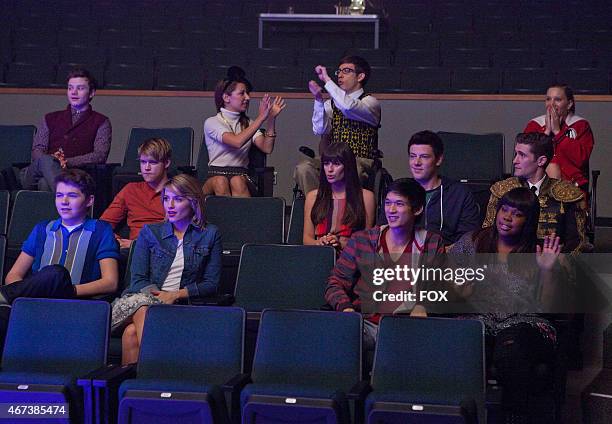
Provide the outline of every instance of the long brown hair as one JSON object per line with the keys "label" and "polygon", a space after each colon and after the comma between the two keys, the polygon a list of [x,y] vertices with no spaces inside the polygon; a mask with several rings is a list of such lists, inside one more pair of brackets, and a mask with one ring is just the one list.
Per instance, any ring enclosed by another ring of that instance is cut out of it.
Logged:
{"label": "long brown hair", "polygon": [[[244,70],[237,66],[232,66],[228,69],[226,78],[217,82],[215,89],[215,95],[214,95],[217,112],[220,112],[222,107],[224,107],[225,103],[223,97],[225,94],[230,95],[235,90],[239,83],[244,84],[248,95],[252,91],[252,84],[246,79]],[[241,130],[248,127],[250,121],[245,112],[241,112],[239,119]]]}
{"label": "long brown hair", "polygon": [[473,235],[476,253],[496,253],[499,236],[497,228],[497,215],[502,207],[505,205],[516,208],[526,215],[526,220],[523,226],[519,240],[516,246],[512,249],[511,253],[532,253],[536,251],[537,236],[537,232],[540,210],[539,202],[537,196],[529,189],[525,187],[518,187],[507,192],[500,200],[497,205],[495,220],[492,226],[478,230]]}
{"label": "long brown hair", "polygon": [[311,213],[311,220],[315,226],[324,221],[328,213],[333,208],[333,203],[331,185],[327,180],[323,164],[326,162],[337,161],[344,165],[344,178],[346,197],[346,203],[344,215],[342,219],[343,224],[355,229],[361,229],[365,228],[366,215],[360,179],[357,171],[356,160],[354,155],[350,148],[346,143],[341,142],[330,144],[324,148],[321,155],[321,163],[319,187],[317,194]]}

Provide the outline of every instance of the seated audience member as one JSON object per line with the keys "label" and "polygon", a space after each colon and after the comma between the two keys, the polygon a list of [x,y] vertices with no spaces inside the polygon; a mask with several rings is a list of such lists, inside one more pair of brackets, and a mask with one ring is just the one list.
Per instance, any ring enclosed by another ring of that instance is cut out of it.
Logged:
{"label": "seated audience member", "polygon": [[[277,117],[286,106],[283,98],[277,97],[273,100],[266,93],[259,104],[258,116],[252,121],[246,115],[249,106],[251,85],[241,68],[233,66],[228,69],[227,78],[218,83],[215,90],[215,102],[218,113],[213,117],[208,118],[204,124],[204,136],[209,155],[208,177],[203,188],[205,194],[244,197],[250,197],[248,174],[249,150],[253,144],[263,152],[269,154],[273,151],[276,135],[275,121]],[[259,128],[266,122],[267,129],[264,133]]]}
{"label": "seated audience member", "polygon": [[63,169],[92,164],[102,164],[106,162],[110,150],[112,131],[109,119],[105,116],[93,110],[90,104],[95,94],[96,86],[96,81],[88,71],[83,69],[74,69],[67,75],[67,96],[69,104],[65,110],[50,113],[45,116],[33,140],[32,153],[32,163],[21,171],[20,176],[21,184],[24,189],[35,189],[47,191],[53,191],[55,178]]}
{"label": "seated audience member", "polygon": [[[378,130],[380,126],[381,114],[381,106],[377,99],[373,96],[364,92],[364,88],[370,76],[371,69],[369,64],[364,58],[357,56],[347,56],[340,59],[339,68],[335,73],[338,80],[337,85],[328,74],[326,68],[320,65],[315,68],[315,72],[332,99],[324,101],[322,94],[322,88],[314,81],[309,81],[309,88],[315,99],[312,120],[314,134],[321,136],[319,155],[325,146],[335,143],[347,143],[357,159],[358,174],[362,182],[366,180],[372,168],[375,152],[378,148]],[[305,158],[299,162],[295,169],[294,178],[301,190],[306,194],[318,187],[318,177],[321,164],[320,159],[316,158]]]}
{"label": "seated audience member", "polygon": [[546,170],[550,177],[565,180],[581,188],[584,193],[588,194],[589,172],[589,160],[594,144],[594,137],[588,121],[574,113],[576,108],[573,91],[569,86],[562,84],[550,86],[547,91],[545,104],[546,108],[545,114],[534,118],[528,123],[524,130],[525,133],[538,132],[553,137],[554,155]]}
{"label": "seated audience member", "polygon": [[468,187],[454,180],[440,175],[439,170],[444,158],[444,147],[441,138],[433,132],[425,130],[417,133],[412,136],[408,144],[409,164],[413,178],[426,190],[426,196],[423,226],[430,231],[438,231],[442,235],[445,245],[450,245],[455,242],[465,233],[477,229],[481,226],[478,206]]}
{"label": "seated audience member", "polygon": [[163,221],[165,216],[161,198],[161,191],[168,179],[167,172],[170,165],[172,152],[170,144],[163,138],[152,138],[143,142],[138,149],[141,175],[144,181],[128,183],[115,197],[99,219],[109,222],[115,230],[120,223],[126,220],[129,228],[129,235],[127,240],[119,235],[115,234],[121,248],[129,248],[144,225]]}
{"label": "seated audience member", "polygon": [[[0,304],[9,305],[18,297],[54,298],[80,298],[115,292],[118,280],[117,261],[119,257],[119,249],[109,224],[88,217],[89,209],[93,205],[95,186],[92,177],[84,171],[76,169],[69,169],[61,172],[56,178],[55,188],[56,192],[55,204],[60,218],[41,222],[36,225],[24,243],[20,254],[5,279],[6,285],[0,287]],[[0,331],[4,324],[0,318]]]}
{"label": "seated audience member", "polygon": [[548,177],[545,171],[548,164],[553,156],[553,142],[551,137],[541,133],[521,133],[516,136],[515,155],[513,162],[515,176],[498,182],[491,187],[491,194],[483,227],[491,227],[494,223],[499,199],[510,190],[517,187],[529,187],[538,197],[541,207],[537,236],[541,243],[546,237],[554,233],[560,236],[563,252],[576,254],[589,248],[585,233],[585,227],[586,215],[582,200],[584,195],[579,188],[566,181]]}
{"label": "seated audience member", "polygon": [[[552,274],[560,253],[560,239],[554,232],[544,237],[542,246],[537,245],[538,222],[540,215],[540,203],[537,196],[528,187],[517,187],[506,192],[497,203],[493,225],[464,235],[450,250],[450,254],[456,254],[467,262],[468,268],[482,267],[486,263],[486,276],[483,281],[461,286],[476,315],[485,325],[488,365],[494,365],[496,376],[503,388],[503,403],[506,414],[524,413],[530,409],[523,406],[529,403],[529,396],[552,389],[550,375],[552,367],[547,370],[539,365],[553,362],[556,348],[556,329],[541,313],[551,310],[559,295],[556,286],[558,279]],[[514,254],[520,258],[512,263],[509,256]],[[533,259],[526,254],[534,254]],[[483,257],[489,260],[477,260]]]}
{"label": "seated audience member", "polygon": [[308,193],[305,200],[303,243],[307,245],[330,245],[339,250],[343,248],[353,232],[373,227],[376,207],[373,193],[362,188],[357,172],[355,157],[346,143],[335,143],[324,148],[321,159],[323,166],[320,172],[320,181],[319,188]]}
{"label": "seated audience member", "polygon": [[[330,275],[325,292],[325,301],[337,311],[362,311],[363,299],[372,294],[372,287],[368,282],[368,274],[372,274],[372,266],[382,265],[386,268],[394,268],[398,265],[416,267],[427,264],[444,251],[442,238],[437,234],[415,227],[416,220],[423,214],[425,200],[425,190],[413,180],[397,180],[390,185],[385,200],[385,213],[389,224],[354,233],[348,241]],[[375,344],[380,314],[364,313],[364,349],[371,350]],[[390,312],[395,311],[400,304],[383,306]],[[385,287],[391,292],[390,283]],[[404,307],[402,311],[410,312]]]}
{"label": "seated audience member", "polygon": [[169,304],[215,294],[219,283],[221,268],[221,239],[216,227],[206,223],[203,213],[203,196],[199,182],[193,177],[180,173],[166,182],[162,190],[163,205],[166,216],[165,222],[145,225],[137,238],[131,269],[131,282],[121,298],[114,300],[112,314],[112,325],[114,329],[125,327],[122,338],[123,355],[122,364],[137,362],[147,306],[158,303]]}

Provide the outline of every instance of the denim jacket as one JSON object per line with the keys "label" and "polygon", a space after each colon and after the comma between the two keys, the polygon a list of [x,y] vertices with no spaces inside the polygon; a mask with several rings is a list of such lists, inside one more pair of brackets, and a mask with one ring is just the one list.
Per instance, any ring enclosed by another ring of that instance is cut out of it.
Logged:
{"label": "denim jacket", "polygon": [[[216,294],[219,283],[221,271],[221,257],[222,253],[221,240],[217,227],[209,224],[202,230],[190,224],[183,238],[184,265],[179,288],[186,288],[190,298],[207,296]],[[168,274],[171,266],[176,255],[178,240],[174,234],[172,224],[168,222],[145,225],[137,238],[131,264],[131,283],[124,293],[138,293],[142,289],[154,283],[160,290]]]}

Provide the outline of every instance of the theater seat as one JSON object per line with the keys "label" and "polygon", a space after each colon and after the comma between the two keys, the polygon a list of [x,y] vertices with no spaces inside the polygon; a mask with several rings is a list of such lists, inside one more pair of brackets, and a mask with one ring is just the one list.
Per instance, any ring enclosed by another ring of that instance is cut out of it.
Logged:
{"label": "theater seat", "polygon": [[100,423],[112,422],[117,398],[119,402],[118,422],[123,424],[148,422],[155,423],[229,423],[229,415],[224,392],[232,393],[231,401],[236,407],[232,409],[238,413],[238,391],[246,380],[242,367],[245,312],[237,308],[156,305],[148,308],[137,367],[117,367],[93,377],[96,404],[101,405]]}
{"label": "theater seat", "polygon": [[[3,402],[19,405],[62,404],[67,412],[61,416],[55,415],[61,423],[77,422],[92,423],[92,411],[84,407],[82,387],[77,386],[77,379],[105,365],[110,321],[110,305],[106,302],[96,301],[37,299],[19,298],[13,303],[2,361],[2,369],[0,373],[0,397]],[[86,378],[81,380],[80,385],[87,386],[91,383]]]}
{"label": "theater seat", "polygon": [[[485,423],[485,409],[484,325],[480,321],[454,319],[397,317],[385,316],[380,323],[371,382],[372,390],[366,400],[366,415],[368,423],[405,423],[409,422],[446,424],[455,423]],[[406,343],[407,338],[412,342]]]}
{"label": "theater seat", "polygon": [[262,422],[279,423],[283,422],[304,423],[350,423],[349,398],[357,398],[356,409],[362,405],[354,388],[359,382],[361,375],[361,342],[362,320],[361,314],[314,311],[266,310],[262,316],[251,377],[252,383],[246,386],[241,393],[242,423],[249,424]]}

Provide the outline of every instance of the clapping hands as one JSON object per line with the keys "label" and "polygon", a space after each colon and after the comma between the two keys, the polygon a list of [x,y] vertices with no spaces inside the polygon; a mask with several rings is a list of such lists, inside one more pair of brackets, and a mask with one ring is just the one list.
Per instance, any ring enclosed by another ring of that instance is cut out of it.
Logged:
{"label": "clapping hands", "polygon": [[271,107],[269,117],[274,118],[279,115],[286,106],[286,104],[283,98],[277,95],[271,103]]}
{"label": "clapping hands", "polygon": [[[313,95],[316,101],[323,102],[322,92],[322,88],[314,80],[310,80],[308,86],[309,90]],[[325,83],[331,80],[327,72],[326,67],[322,66],[323,65],[319,65],[315,67],[315,72],[320,80],[321,82]]]}
{"label": "clapping hands", "polygon": [[283,98],[278,96],[273,99],[267,92],[262,98],[259,105],[259,115],[262,119],[271,118],[276,118],[282,111],[286,106],[286,104]]}
{"label": "clapping hands", "polygon": [[328,74],[325,66],[319,65],[315,67],[315,72],[321,81],[325,83],[332,79],[330,78]]}
{"label": "clapping hands", "polygon": [[308,86],[309,90],[313,95],[316,101],[323,102],[322,89],[314,80],[310,80]]}

